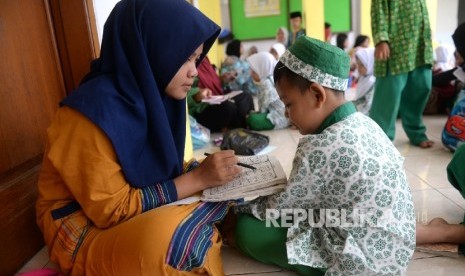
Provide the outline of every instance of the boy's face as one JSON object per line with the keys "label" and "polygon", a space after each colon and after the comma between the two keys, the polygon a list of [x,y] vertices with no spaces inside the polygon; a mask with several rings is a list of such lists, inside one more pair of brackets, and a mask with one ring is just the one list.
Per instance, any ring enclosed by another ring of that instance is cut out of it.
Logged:
{"label": "boy's face", "polygon": [[290,18],[291,25],[294,31],[295,30],[299,30],[301,26],[302,22],[302,18],[300,17]]}
{"label": "boy's face", "polygon": [[315,133],[325,118],[322,111],[321,103],[315,93],[309,88],[303,92],[297,86],[293,85],[284,76],[277,84],[277,91],[281,100],[285,106],[285,115],[295,127],[297,127],[300,133],[304,135]]}

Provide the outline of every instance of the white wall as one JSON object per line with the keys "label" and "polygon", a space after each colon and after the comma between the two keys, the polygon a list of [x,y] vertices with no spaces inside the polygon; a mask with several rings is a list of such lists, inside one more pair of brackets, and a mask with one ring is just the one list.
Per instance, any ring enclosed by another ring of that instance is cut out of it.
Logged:
{"label": "white wall", "polygon": [[438,1],[437,14],[437,19],[435,39],[440,43],[449,43],[453,44],[451,36],[455,30],[458,24],[458,10],[459,0],[442,0]]}
{"label": "white wall", "polygon": [[[441,43],[452,43],[451,35],[457,26],[458,2],[460,0],[438,0],[437,21],[435,39]],[[104,24],[109,14],[115,5],[120,0],[93,0],[99,40],[101,42]],[[259,51],[268,51],[270,46],[274,43],[274,40],[260,40],[258,41],[244,41],[244,45],[246,49],[253,45],[257,46]],[[230,29],[229,13],[227,10],[229,6],[229,0],[221,0],[221,6],[223,21],[223,28],[227,28]],[[354,20],[353,25],[354,33],[350,33],[355,36],[359,27],[356,20]],[[354,11],[353,17],[357,16]],[[352,45],[353,41],[352,41],[348,45]],[[353,1],[358,3],[358,0]]]}
{"label": "white wall", "polygon": [[113,8],[119,0],[93,0],[94,10],[95,15],[96,19],[97,30],[100,43],[101,44],[103,29],[104,24],[110,13]]}

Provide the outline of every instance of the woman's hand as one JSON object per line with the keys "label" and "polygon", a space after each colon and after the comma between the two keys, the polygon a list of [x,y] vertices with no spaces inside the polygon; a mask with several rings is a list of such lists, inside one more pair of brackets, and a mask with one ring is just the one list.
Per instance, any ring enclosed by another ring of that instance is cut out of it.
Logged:
{"label": "woman's hand", "polygon": [[238,159],[232,150],[226,150],[211,154],[196,168],[190,172],[182,175],[174,179],[178,195],[178,199],[182,199],[208,188],[222,185],[234,179],[241,172],[241,168],[237,165]]}
{"label": "woman's hand", "polygon": [[377,44],[375,50],[375,59],[378,60],[385,60],[389,59],[390,55],[390,48],[388,43],[384,41]]}
{"label": "woman's hand", "polygon": [[211,90],[207,88],[202,88],[204,89],[200,89],[198,93],[194,95],[194,99],[196,102],[200,102],[204,99],[207,99],[211,97],[212,93],[212,91]]}
{"label": "woman's hand", "polygon": [[205,183],[205,188],[213,187],[221,185],[233,180],[241,172],[241,168],[237,165],[238,159],[232,150],[227,150],[223,151],[217,152],[206,157],[202,163],[196,169],[192,171],[198,179]]}

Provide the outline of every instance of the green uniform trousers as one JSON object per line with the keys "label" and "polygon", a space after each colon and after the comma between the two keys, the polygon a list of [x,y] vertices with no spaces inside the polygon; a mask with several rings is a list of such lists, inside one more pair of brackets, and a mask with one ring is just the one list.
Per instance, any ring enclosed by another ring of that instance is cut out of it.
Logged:
{"label": "green uniform trousers", "polygon": [[392,141],[395,137],[395,125],[398,114],[400,116],[404,130],[412,144],[417,145],[424,141],[428,140],[426,133],[426,128],[423,123],[423,111],[428,100],[432,85],[432,73],[431,66],[425,65],[407,73],[395,75],[391,75],[389,71],[386,77],[377,77],[375,85],[375,92],[372,105],[369,116],[379,125]]}
{"label": "green uniform trousers", "polygon": [[284,227],[266,227],[266,222],[257,219],[250,215],[244,214],[239,214],[235,230],[235,239],[236,245],[241,252],[246,255],[263,263],[276,265],[285,269],[294,271],[301,275],[318,276],[325,274],[325,270],[302,265],[292,265],[288,263],[286,245],[288,228]]}

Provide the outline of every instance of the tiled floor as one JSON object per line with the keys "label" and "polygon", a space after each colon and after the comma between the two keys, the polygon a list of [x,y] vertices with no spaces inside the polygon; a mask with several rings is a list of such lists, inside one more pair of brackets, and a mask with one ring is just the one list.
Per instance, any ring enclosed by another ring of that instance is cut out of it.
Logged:
{"label": "tiled floor", "polygon": [[[452,155],[443,148],[440,141],[441,132],[446,118],[442,116],[426,116],[425,121],[430,139],[434,140],[436,145],[431,149],[421,149],[410,145],[399,123],[397,127],[398,132],[395,141],[396,146],[405,158],[405,167],[413,196],[418,222],[427,221],[438,216],[442,217],[451,222],[456,223],[461,221],[465,212],[465,199],[448,183],[446,175],[446,167]],[[426,275],[445,275],[450,276],[457,275],[465,275],[465,257],[444,257],[431,254],[416,252],[413,259],[408,268],[407,276]],[[227,275],[262,275],[266,276],[283,275],[297,275],[291,272],[284,271],[276,267],[262,264],[241,255],[232,249],[225,247],[223,251],[224,268]],[[291,169],[293,155],[300,135],[297,130],[287,129],[283,130],[262,132],[270,137],[270,145],[276,148],[270,153],[278,158],[283,165],[285,171],[288,175]],[[46,249],[42,249],[28,264],[26,264],[21,271],[47,266],[54,266],[48,261]],[[219,149],[212,145],[195,152],[196,157],[202,158],[205,151],[212,152]]]}

